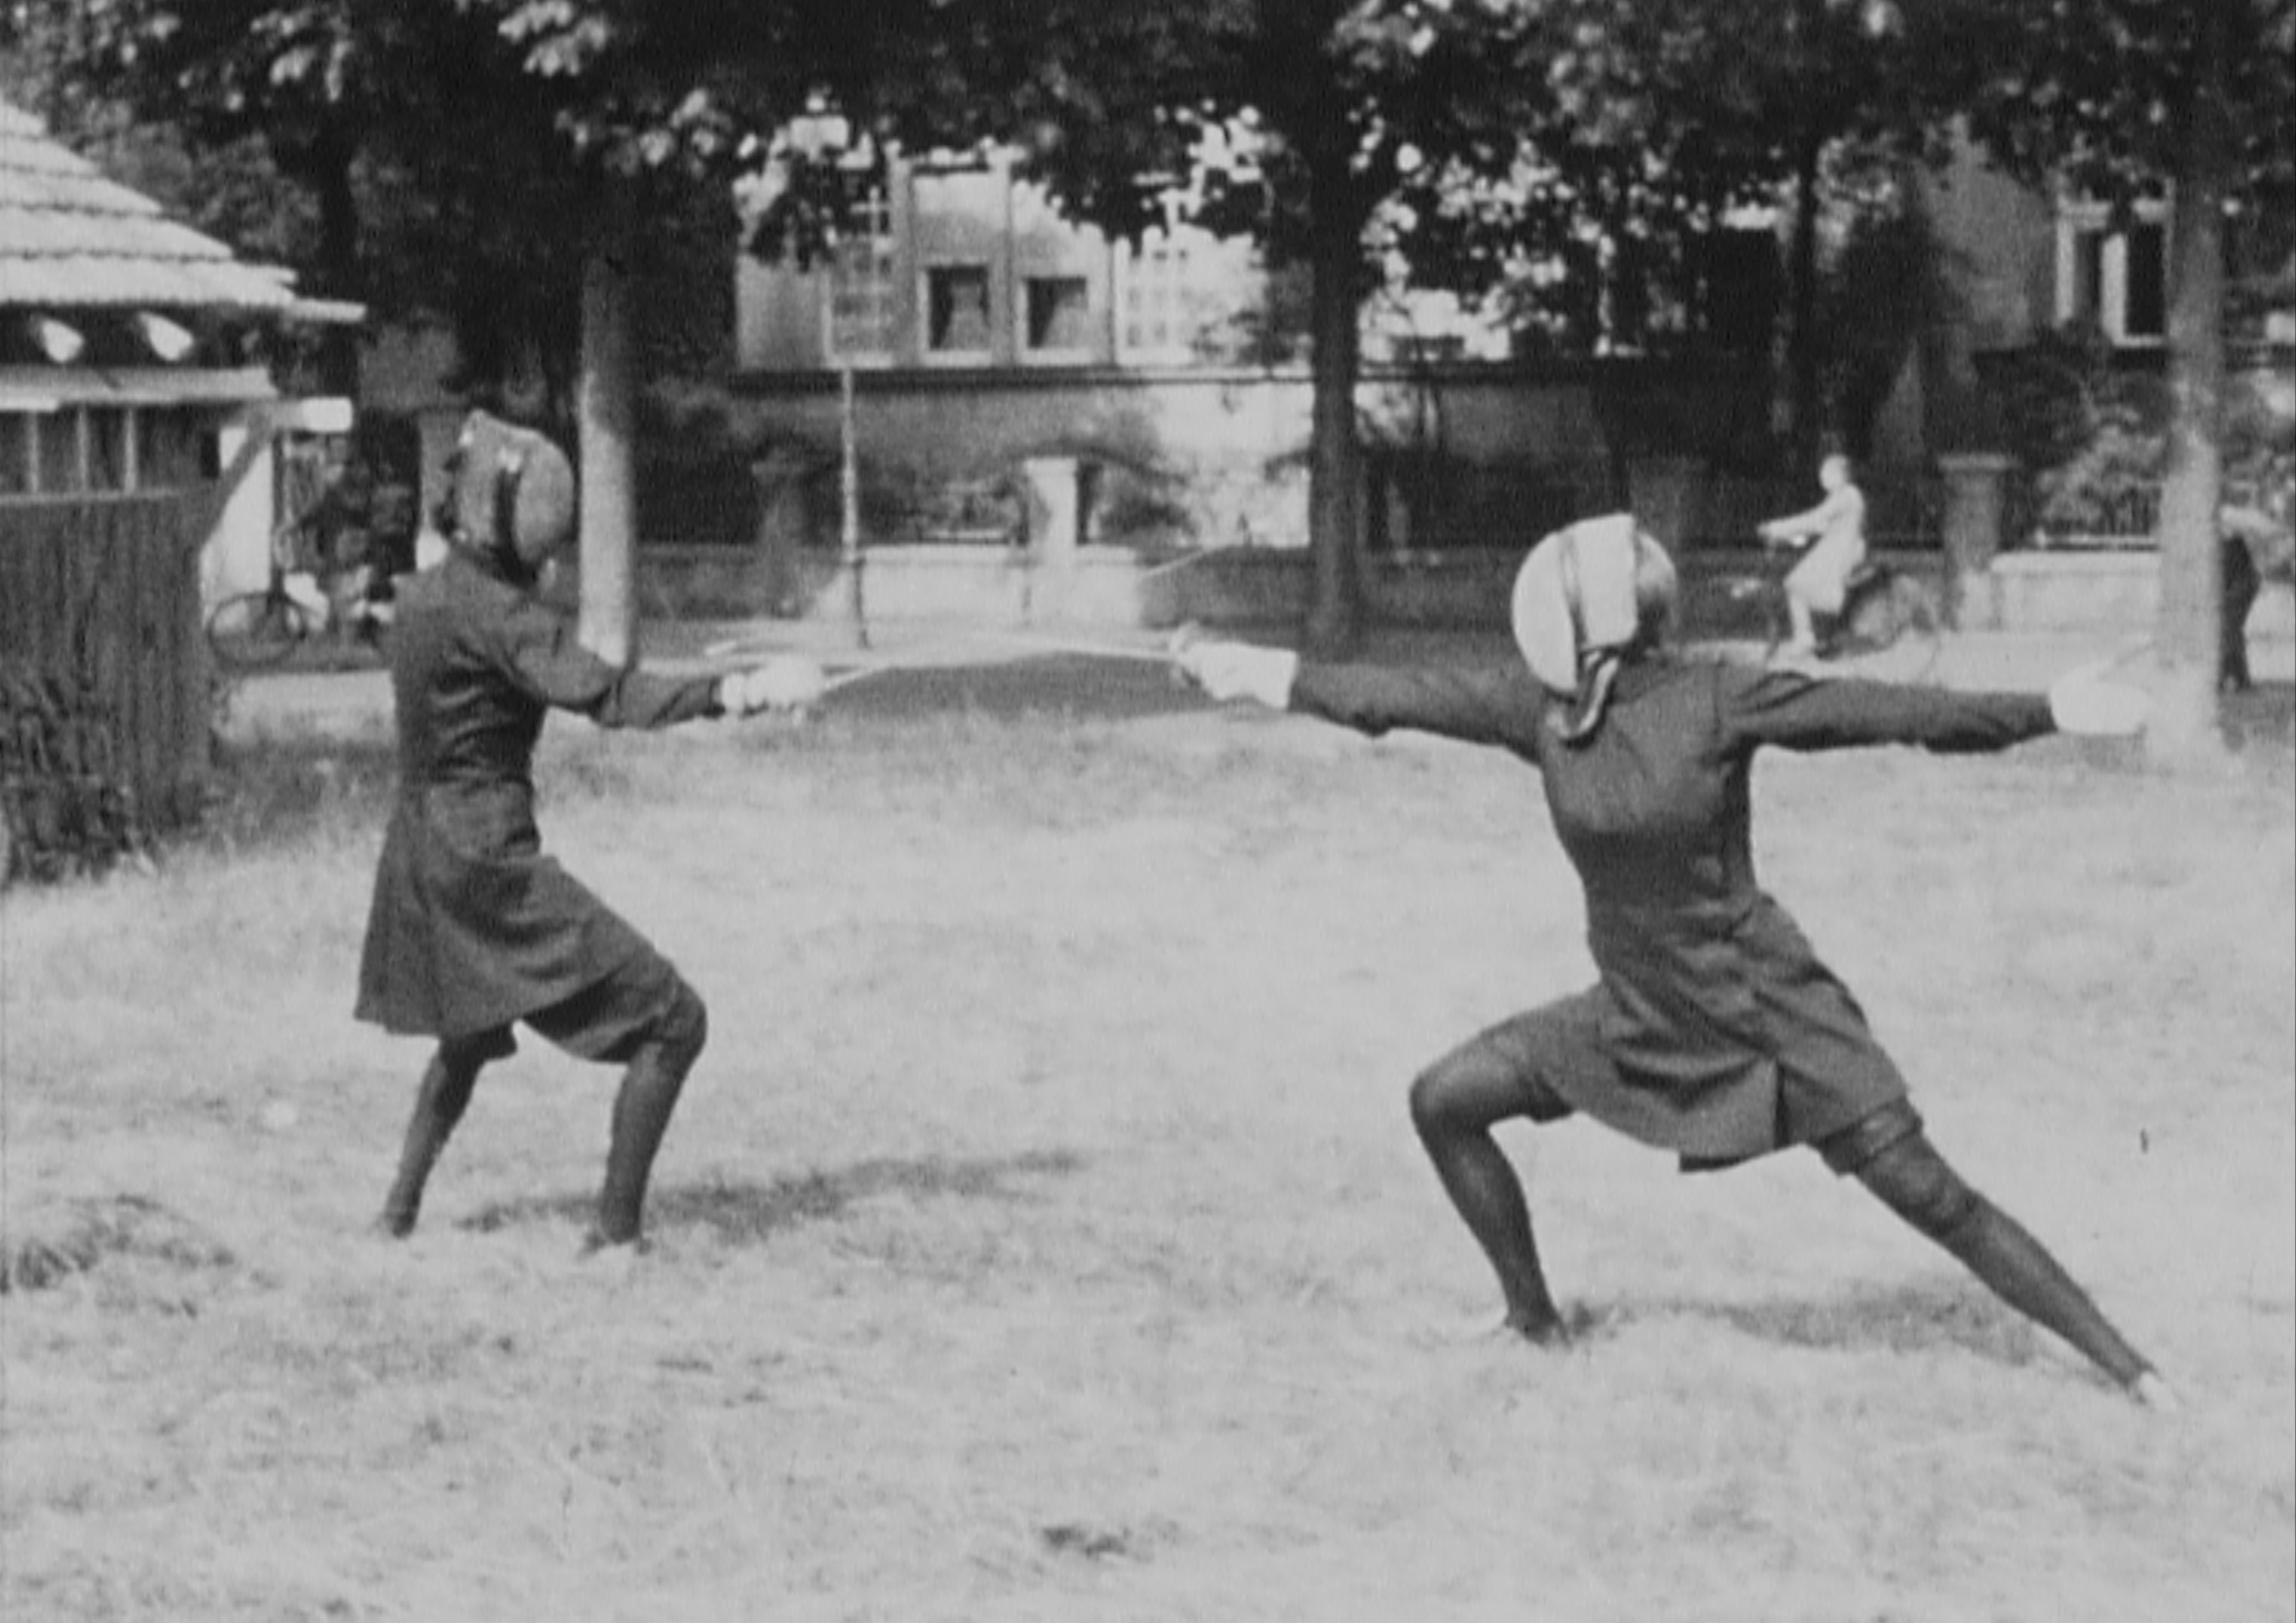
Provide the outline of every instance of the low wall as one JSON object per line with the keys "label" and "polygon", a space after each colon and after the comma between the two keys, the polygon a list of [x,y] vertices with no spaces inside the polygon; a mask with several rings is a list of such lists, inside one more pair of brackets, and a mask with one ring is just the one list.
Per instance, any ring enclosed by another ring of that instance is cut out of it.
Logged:
{"label": "low wall", "polygon": [[[1067,570],[1045,566],[1019,546],[943,544],[876,546],[865,554],[861,578],[865,615],[883,622],[945,619],[998,626],[1169,627],[1186,622],[1240,627],[1293,627],[1306,615],[1309,561],[1300,549],[1237,548],[1163,556],[1117,547],[1082,546]],[[2157,559],[2149,550],[2112,553],[2008,553],[1963,583],[1964,630],[2140,635],[2152,630],[2157,598]],[[1503,627],[1517,553],[1494,550],[1377,557],[1366,561],[1365,594],[1371,618],[1383,625],[1466,629]],[[639,571],[645,613],[668,619],[764,619],[775,611],[767,563],[758,550],[742,547],[646,547]],[[1683,556],[1685,627],[1694,636],[1764,635],[1761,607],[1732,589],[1764,570],[1764,555],[1751,549],[1695,550]],[[798,595],[780,605],[794,619],[840,621],[853,615],[852,580],[838,555],[814,548],[800,558]],[[2296,642],[2296,593],[2278,580],[2266,585],[2248,625],[2251,638]],[[1882,551],[1881,560],[1943,588],[1944,559],[1936,551]]]}
{"label": "low wall", "polygon": [[[1295,623],[1306,614],[1310,564],[1304,551],[1242,548],[1160,557],[1117,547],[1080,547],[1064,567],[1046,564],[1019,547],[939,543],[869,548],[860,564],[861,597],[867,618],[885,621],[947,619],[1006,626],[1046,624],[1166,627],[1185,623],[1266,627]],[[1502,626],[1516,558],[1511,552],[1376,561],[1366,568],[1366,596],[1372,614],[1384,623],[1435,627]],[[772,614],[767,564],[752,551],[732,548],[648,548],[640,566],[647,612],[678,619],[757,618]],[[790,619],[842,619],[854,614],[853,576],[838,554],[809,551],[800,561],[797,597],[778,606]]]}
{"label": "low wall", "polygon": [[[2158,605],[2158,554],[2150,549],[2118,551],[2044,551],[2004,553],[1994,557],[1982,573],[1964,584],[1964,619],[1969,627],[2024,632],[2150,632]],[[2247,624],[2250,636],[2286,640],[2296,636],[2296,597],[2286,582],[2267,582]]]}
{"label": "low wall", "polygon": [[[860,577],[865,613],[876,621],[950,619],[998,626],[1058,624],[1155,627],[1185,624],[1267,627],[1295,625],[1306,615],[1310,560],[1299,549],[1242,548],[1162,555],[1104,545],[1080,547],[1066,569],[1051,565],[1014,546],[939,544],[877,546],[864,554]],[[1365,561],[1367,611],[1381,625],[1485,630],[1504,627],[1518,551],[1495,549],[1373,557]],[[754,619],[775,613],[769,564],[754,548],[647,547],[642,554],[641,584],[646,613],[669,619]],[[1685,627],[1696,635],[1763,635],[1761,610],[1733,588],[1773,567],[1759,551],[1693,551],[1682,557]],[[854,614],[852,578],[839,555],[813,548],[800,559],[796,593],[777,605],[788,618],[842,621]],[[1944,565],[1938,553],[1886,551],[1879,555],[1895,568],[1937,580]]]}

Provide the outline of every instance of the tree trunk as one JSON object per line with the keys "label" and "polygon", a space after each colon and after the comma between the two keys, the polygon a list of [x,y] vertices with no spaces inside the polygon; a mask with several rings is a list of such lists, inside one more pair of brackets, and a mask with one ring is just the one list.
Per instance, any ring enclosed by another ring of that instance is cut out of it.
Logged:
{"label": "tree trunk", "polygon": [[[320,138],[311,153],[312,176],[319,204],[321,291],[330,298],[356,301],[363,296],[358,259],[361,225],[352,173],[357,147],[354,140],[331,131]],[[359,393],[359,328],[347,324],[329,324],[320,335],[318,366],[321,386],[326,392],[356,400]]]}
{"label": "tree trunk", "polygon": [[2217,520],[2221,498],[2220,411],[2224,371],[2225,283],[2222,209],[2232,154],[2225,106],[2224,24],[2217,4],[2203,5],[2198,67],[2174,180],[2167,372],[2170,405],[2167,460],[2158,522],[2159,592],[2154,644],[2161,679],[2147,747],[2151,758],[2161,766],[2213,762],[2224,754],[2217,698],[2222,637],[2219,613],[2222,578]]}
{"label": "tree trunk", "polygon": [[1362,214],[1350,173],[1345,122],[1335,119],[1336,127],[1311,143],[1308,158],[1311,299],[1312,399],[1308,505],[1310,583],[1301,645],[1318,657],[1339,657],[1352,651],[1361,637],[1364,616],[1361,553],[1363,457],[1356,418],[1355,394],[1360,366],[1359,315],[1356,292],[1362,268]]}
{"label": "tree trunk", "polygon": [[1797,477],[1807,477],[1816,463],[1821,440],[1819,336],[1816,330],[1819,184],[1824,140],[1812,131],[1798,136],[1793,233],[1789,255],[1789,330],[1788,334],[1789,436]]}
{"label": "tree trunk", "polygon": [[585,263],[582,284],[582,366],[577,403],[581,491],[579,508],[580,640],[603,660],[627,667],[636,653],[635,574],[634,372],[630,281],[634,234],[627,199],[608,180],[608,195]]}

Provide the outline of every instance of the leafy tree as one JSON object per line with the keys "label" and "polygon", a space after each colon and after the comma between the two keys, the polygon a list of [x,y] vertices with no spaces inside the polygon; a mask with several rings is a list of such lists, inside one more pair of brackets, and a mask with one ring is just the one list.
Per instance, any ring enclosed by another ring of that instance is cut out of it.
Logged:
{"label": "leafy tree", "polygon": [[1036,174],[1073,215],[1126,236],[1157,218],[1159,185],[1189,174],[1210,132],[1246,131],[1246,160],[1211,177],[1203,223],[1256,239],[1273,266],[1306,267],[1312,389],[1308,515],[1311,584],[1303,641],[1319,652],[1345,649],[1360,633],[1363,460],[1353,398],[1360,369],[1360,307],[1376,283],[1371,223],[1426,152],[1488,138],[1482,121],[1501,99],[1487,81],[1505,53],[1477,49],[1495,37],[1535,26],[1538,8],[1490,0],[1378,4],[1357,0],[1173,0],[1157,6],[1109,6],[1101,0],[982,0],[927,9],[908,67],[873,87],[890,131],[911,142],[1002,135],[1021,140]]}
{"label": "leafy tree", "polygon": [[[1520,285],[1521,265],[1565,266],[1560,279],[1538,278],[1545,297],[1580,302],[1579,329],[1595,324],[1593,299],[1628,298],[1669,271],[1687,297],[1718,230],[1734,209],[1784,202],[1787,219],[1788,389],[1797,457],[1807,464],[1825,426],[1827,351],[1847,337],[1870,344],[1873,326],[1824,307],[1820,241],[1829,207],[1887,238],[1892,215],[1874,212],[1870,178],[1943,153],[1943,131],[1975,73],[1962,0],[1553,0],[1491,16],[1430,0],[1414,9],[1464,50],[1503,53],[1507,70],[1479,80],[1499,94],[1496,102],[1449,121],[1470,139],[1441,143],[1409,188],[1421,249],[1450,239],[1431,263]],[[1834,393],[1865,389],[1863,357],[1847,357]],[[1907,281],[1900,256],[1882,258]]]}
{"label": "leafy tree", "polygon": [[1971,100],[1971,127],[2001,163],[2039,186],[2068,183],[2123,207],[2167,191],[2171,199],[2167,377],[2171,412],[2159,523],[2161,588],[2154,652],[2161,670],[2161,706],[2148,736],[2155,757],[2168,762],[2213,757],[2222,750],[2216,701],[2221,581],[2217,520],[2222,497],[2227,217],[2284,219],[2296,197],[2296,4],[2288,0],[2052,0],[2046,4],[2001,9],[1985,37],[1990,70]]}
{"label": "leafy tree", "polygon": [[480,20],[515,57],[524,94],[544,108],[561,143],[553,172],[572,187],[574,206],[553,236],[578,252],[579,373],[576,414],[584,489],[581,519],[582,627],[585,641],[609,659],[628,659],[635,641],[634,552],[636,405],[634,283],[653,223],[682,214],[698,185],[719,185],[721,210],[732,206],[723,189],[745,138],[798,111],[806,67],[850,68],[833,8],[816,0],[764,4],[709,0],[455,0],[458,12]]}
{"label": "leafy tree", "polygon": [[[619,223],[677,191],[668,184],[623,207],[627,188],[604,184],[627,153],[586,139],[599,119],[563,54],[520,8],[454,0],[401,5],[388,0],[16,0],[10,15],[43,44],[62,90],[83,104],[128,109],[143,124],[176,130],[200,152],[261,151],[314,203],[315,228],[290,254],[318,292],[361,300],[384,317],[430,312],[450,318],[464,365],[463,385],[482,396],[537,365],[555,418],[570,416],[587,266],[611,266],[618,287],[655,238]],[[627,566],[630,522],[625,432],[598,456],[585,521],[619,534],[609,554]],[[344,331],[323,362],[323,383],[348,393],[357,387],[356,335]],[[610,651],[627,647],[627,590],[595,639]],[[628,421],[627,373],[617,372],[608,391],[617,424]],[[607,354],[627,357],[627,323],[607,333]]]}
{"label": "leafy tree", "polygon": [[[558,355],[569,346],[575,282],[564,223],[580,217],[555,128],[557,106],[486,20],[445,0],[408,6],[348,0],[20,0],[20,10],[42,17],[61,70],[77,93],[129,109],[140,124],[178,130],[203,163],[215,153],[258,152],[299,229],[277,255],[299,267],[314,292],[360,301],[385,318],[431,313],[451,320],[478,392],[489,392],[527,363],[537,361],[555,398],[571,386]],[[347,392],[357,383],[356,334],[343,331],[326,355],[324,384]]]}
{"label": "leafy tree", "polygon": [[260,139],[243,139],[217,147],[193,140],[182,128],[95,87],[78,73],[68,17],[48,0],[14,0],[0,6],[0,93],[44,119],[54,136],[100,167],[108,176],[156,201],[170,213],[258,261],[293,266],[316,252],[316,214],[299,188],[284,181]]}

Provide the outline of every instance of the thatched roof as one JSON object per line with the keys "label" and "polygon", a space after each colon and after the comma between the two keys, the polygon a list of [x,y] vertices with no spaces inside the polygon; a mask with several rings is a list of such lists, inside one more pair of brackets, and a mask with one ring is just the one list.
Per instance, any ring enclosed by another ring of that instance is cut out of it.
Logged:
{"label": "thatched roof", "polygon": [[297,300],[285,273],[239,263],[225,244],[166,216],[157,202],[105,177],[95,166],[48,136],[41,121],[0,98],[0,307],[34,307],[60,314],[89,308],[288,310]]}

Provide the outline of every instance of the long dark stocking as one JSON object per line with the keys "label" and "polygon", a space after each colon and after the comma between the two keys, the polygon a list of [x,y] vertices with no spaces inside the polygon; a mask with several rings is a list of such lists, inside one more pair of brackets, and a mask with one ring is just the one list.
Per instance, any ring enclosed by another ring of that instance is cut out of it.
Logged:
{"label": "long dark stocking", "polygon": [[644,1201],[651,1170],[685,1078],[706,1041],[706,1021],[699,1000],[688,999],[664,1024],[663,1034],[639,1049],[627,1065],[614,1103],[606,1172],[587,1245],[592,1250],[633,1242],[641,1236]]}
{"label": "long dark stocking", "polygon": [[1504,1297],[1507,1325],[1533,1341],[1556,1339],[1565,1329],[1540,1264],[1522,1184],[1488,1129],[1495,1121],[1521,1113],[1520,1088],[1514,1078],[1495,1067],[1486,1069],[1464,1063],[1463,1054],[1422,1076],[1412,1088],[1411,1103],[1414,1126],[1445,1191],[1496,1273]]}
{"label": "long dark stocking", "polygon": [[406,1130],[398,1168],[376,1226],[393,1237],[404,1237],[415,1228],[426,1182],[439,1155],[468,1107],[484,1059],[441,1046],[427,1066]]}
{"label": "long dark stocking", "polygon": [[1923,1135],[1916,1134],[1889,1146],[1855,1174],[1885,1204],[1952,1254],[1994,1292],[2026,1316],[2059,1335],[2120,1384],[2132,1385],[2152,1368],[2109,1322],[2084,1290],[2021,1225],[1963,1181]]}

